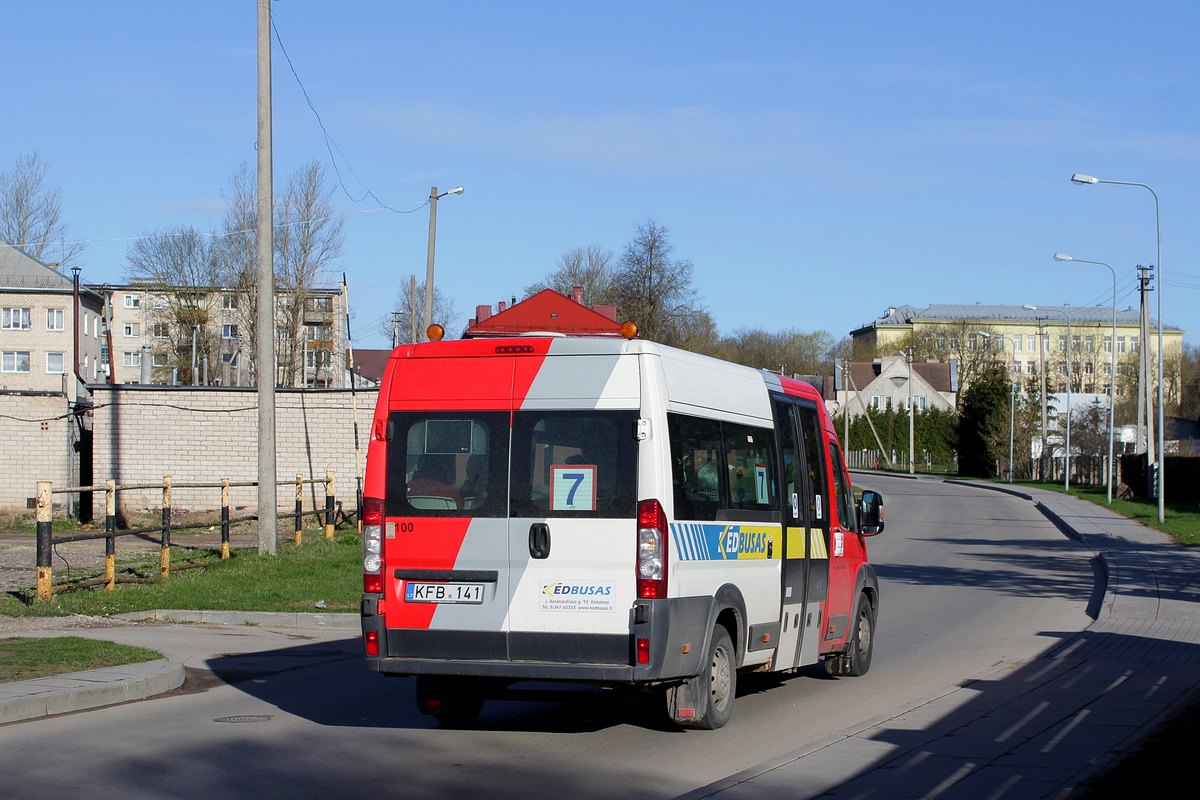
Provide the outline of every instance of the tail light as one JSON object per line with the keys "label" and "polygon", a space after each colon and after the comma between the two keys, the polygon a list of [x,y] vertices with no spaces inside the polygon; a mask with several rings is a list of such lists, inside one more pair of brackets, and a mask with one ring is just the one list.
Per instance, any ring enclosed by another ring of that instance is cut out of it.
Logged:
{"label": "tail light", "polygon": [[365,497],[363,505],[363,580],[364,592],[379,593],[383,591],[382,560],[382,549],[384,514],[383,500]]}
{"label": "tail light", "polygon": [[656,500],[644,500],[639,503],[638,513],[637,593],[639,598],[665,598],[667,594],[667,523],[665,514],[660,503]]}

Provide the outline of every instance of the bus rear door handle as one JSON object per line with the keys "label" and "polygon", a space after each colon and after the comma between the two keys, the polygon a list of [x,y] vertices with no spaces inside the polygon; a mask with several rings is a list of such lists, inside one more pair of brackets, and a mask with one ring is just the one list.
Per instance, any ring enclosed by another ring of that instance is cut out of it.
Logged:
{"label": "bus rear door handle", "polygon": [[549,526],[545,523],[533,523],[530,528],[529,533],[529,549],[531,557],[537,559],[544,559],[549,556],[551,543]]}

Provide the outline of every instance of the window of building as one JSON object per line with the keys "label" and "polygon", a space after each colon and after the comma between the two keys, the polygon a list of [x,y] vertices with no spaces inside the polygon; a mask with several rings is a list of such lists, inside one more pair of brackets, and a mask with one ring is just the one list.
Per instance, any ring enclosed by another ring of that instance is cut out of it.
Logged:
{"label": "window of building", "polygon": [[1026,335],[1027,349],[1030,352],[1036,352],[1036,336],[1032,334]]}
{"label": "window of building", "polygon": [[233,324],[227,324],[222,326],[222,338],[227,340],[236,339],[238,335],[237,325]]}
{"label": "window of building", "polygon": [[1087,353],[1091,353],[1095,351],[1095,336],[1087,336],[1085,342],[1085,350]]}
{"label": "window of building", "polygon": [[1094,375],[1094,365],[1090,362],[1086,362],[1084,365],[1084,374],[1089,375]]}
{"label": "window of building", "polygon": [[65,310],[60,308],[47,308],[47,331],[60,331],[65,330]]}
{"label": "window of building", "polygon": [[157,310],[162,310],[168,308],[169,302],[166,296],[162,295],[155,295],[153,298],[153,307]]}
{"label": "window of building", "polygon": [[140,337],[140,323],[125,323],[123,328],[125,337],[129,338]]}
{"label": "window of building", "polygon": [[1103,365],[1102,374],[1106,376],[1112,376],[1112,365],[1108,363]]}
{"label": "window of building", "polygon": [[46,372],[49,374],[60,374],[65,373],[65,360],[64,353],[60,352],[48,352],[47,357]]}
{"label": "window of building", "polygon": [[1104,336],[1103,339],[1103,353],[1112,353],[1112,336]]}
{"label": "window of building", "polygon": [[1068,366],[1065,364],[1058,364],[1058,374],[1063,375],[1068,375]]}
{"label": "window of building", "polygon": [[306,330],[306,337],[308,341],[325,341],[331,339],[331,326],[318,324],[309,324],[305,326]]}
{"label": "window of building", "polygon": [[124,294],[124,307],[128,309],[137,309],[141,307],[141,294]]}
{"label": "window of building", "polygon": [[942,334],[938,334],[936,338],[938,350],[946,350],[946,337]]}
{"label": "window of building", "polygon": [[125,351],[123,354],[123,365],[126,367],[139,367],[141,362],[141,353],[138,351]]}
{"label": "window of building", "polygon": [[952,334],[949,338],[949,346],[951,350],[958,350],[959,344],[958,335]]}
{"label": "window of building", "polygon": [[927,397],[923,395],[919,398],[919,408],[924,411],[927,407]]}
{"label": "window of building", "polygon": [[156,367],[164,367],[168,366],[168,354],[164,353],[154,353],[152,357],[152,365]]}
{"label": "window of building", "polygon": [[224,310],[236,310],[238,307],[237,296],[233,294],[223,294],[222,306]]}
{"label": "window of building", "polygon": [[9,373],[29,373],[30,369],[30,351],[4,351],[0,356],[0,372]]}
{"label": "window of building", "polygon": [[1120,355],[1125,353],[1125,345],[1126,341],[1125,337],[1121,336],[1117,338],[1117,353]]}
{"label": "window of building", "polygon": [[1014,352],[1022,352],[1022,335],[1018,334],[1013,337]]}
{"label": "window of building", "polygon": [[1036,361],[1029,361],[1027,365],[1027,374],[1031,375],[1036,374]]}
{"label": "window of building", "polygon": [[1022,362],[1018,360],[1013,362],[1012,372],[1019,375],[1022,371]]}
{"label": "window of building", "polygon": [[1060,335],[1058,338],[1058,352],[1065,352],[1067,345],[1067,337],[1064,335]]}
{"label": "window of building", "polygon": [[881,405],[881,400],[880,396],[872,396],[872,408],[879,409]]}
{"label": "window of building", "polygon": [[977,340],[977,335],[973,333],[968,335],[967,349],[973,352],[976,348]]}
{"label": "window of building", "polygon": [[0,314],[0,329],[7,330],[31,330],[31,310],[28,308],[13,308],[5,307]]}
{"label": "window of building", "polygon": [[277,326],[277,340],[292,340],[292,331],[286,326]]}
{"label": "window of building", "polygon": [[1080,349],[1081,341],[1081,337],[1077,335],[1073,335],[1071,343],[1072,351],[1077,353]]}
{"label": "window of building", "polygon": [[309,311],[322,312],[327,312],[332,311],[332,297],[324,296],[326,297],[310,297],[305,300],[305,309]]}
{"label": "window of building", "polygon": [[1130,337],[1130,352],[1139,352],[1139,337]]}
{"label": "window of building", "polygon": [[152,323],[152,338],[165,339],[170,337],[169,323]]}
{"label": "window of building", "polygon": [[887,408],[891,408],[893,403],[893,396],[885,396],[885,405]]}

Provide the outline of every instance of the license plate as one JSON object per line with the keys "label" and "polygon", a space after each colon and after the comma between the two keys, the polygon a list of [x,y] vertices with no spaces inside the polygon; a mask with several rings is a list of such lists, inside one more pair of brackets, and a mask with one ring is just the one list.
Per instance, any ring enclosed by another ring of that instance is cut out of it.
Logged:
{"label": "license plate", "polygon": [[450,603],[483,604],[483,583],[430,583],[408,582],[405,588],[405,602],[432,603]]}

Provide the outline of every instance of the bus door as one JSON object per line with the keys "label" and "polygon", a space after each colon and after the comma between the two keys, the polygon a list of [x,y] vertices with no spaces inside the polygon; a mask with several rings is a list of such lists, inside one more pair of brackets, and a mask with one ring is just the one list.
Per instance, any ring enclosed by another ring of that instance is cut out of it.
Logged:
{"label": "bus door", "polygon": [[826,622],[830,567],[829,553],[830,521],[831,513],[828,492],[827,467],[818,411],[814,403],[802,400],[796,402],[795,407],[799,425],[799,440],[804,453],[805,474],[802,481],[807,488],[808,508],[806,537],[807,555],[806,608],[800,652],[799,664],[805,665],[817,662],[819,658],[821,631]]}
{"label": "bus door", "polygon": [[631,652],[629,611],[635,599],[637,441],[635,437],[637,410],[520,410],[513,413],[512,474],[508,547],[509,575],[508,641],[510,659],[595,664],[630,664]]}
{"label": "bus door", "polygon": [[784,541],[783,546],[780,637],[773,670],[783,670],[802,665],[800,660],[802,636],[806,614],[808,555],[807,541],[809,497],[810,489],[807,482],[803,451],[798,445],[796,405],[784,398],[775,397],[774,406],[781,458]]}

